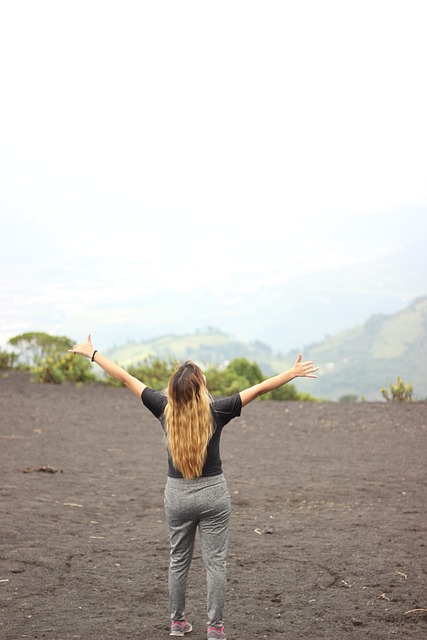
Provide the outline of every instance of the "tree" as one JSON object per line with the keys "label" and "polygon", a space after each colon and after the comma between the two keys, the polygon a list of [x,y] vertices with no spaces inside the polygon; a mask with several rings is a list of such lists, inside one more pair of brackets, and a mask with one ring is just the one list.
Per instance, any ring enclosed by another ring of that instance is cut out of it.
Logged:
{"label": "tree", "polygon": [[59,352],[65,352],[72,347],[73,342],[70,338],[63,336],[52,336],[46,333],[40,332],[28,332],[14,337],[9,340],[9,344],[18,350],[18,359],[24,364],[29,367],[39,366],[41,362],[54,353]]}
{"label": "tree", "polygon": [[260,382],[264,377],[260,368],[256,362],[250,362],[246,357],[236,357],[228,365],[225,371],[230,375],[247,381],[247,386],[252,386]]}
{"label": "tree", "polygon": [[61,383],[67,380],[78,382],[85,382],[95,380],[90,361],[75,356],[67,351],[73,346],[73,341],[65,336],[54,336],[41,332],[31,332],[22,334],[10,339],[9,343],[18,350],[18,360],[31,370],[39,382],[46,382]]}

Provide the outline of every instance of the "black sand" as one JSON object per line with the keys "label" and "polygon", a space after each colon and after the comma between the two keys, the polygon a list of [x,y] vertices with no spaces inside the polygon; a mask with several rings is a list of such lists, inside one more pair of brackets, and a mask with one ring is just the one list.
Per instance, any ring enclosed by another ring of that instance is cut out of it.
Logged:
{"label": "black sand", "polygon": [[[229,551],[228,596],[225,619],[228,640],[275,639],[281,640],[427,638],[426,533],[427,404],[307,404],[258,401],[248,406],[241,417],[225,428],[222,440],[223,466],[233,501]],[[162,505],[166,463],[160,427],[139,401],[126,390],[93,385],[81,387],[33,384],[25,373],[13,372],[0,380],[1,510],[0,592],[1,600],[0,638],[153,640],[169,637],[167,581],[168,540]],[[205,638],[205,574],[198,547],[190,575],[186,612],[195,629],[187,638]]]}

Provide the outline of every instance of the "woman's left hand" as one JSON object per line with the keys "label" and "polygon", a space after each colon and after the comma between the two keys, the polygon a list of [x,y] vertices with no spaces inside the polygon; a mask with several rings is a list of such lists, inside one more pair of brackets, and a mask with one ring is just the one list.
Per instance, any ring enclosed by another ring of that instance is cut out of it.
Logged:
{"label": "woman's left hand", "polygon": [[293,370],[294,368],[295,377],[302,377],[317,378],[315,374],[319,369],[319,367],[315,367],[312,361],[302,362],[302,355],[300,354],[297,358],[294,365]]}

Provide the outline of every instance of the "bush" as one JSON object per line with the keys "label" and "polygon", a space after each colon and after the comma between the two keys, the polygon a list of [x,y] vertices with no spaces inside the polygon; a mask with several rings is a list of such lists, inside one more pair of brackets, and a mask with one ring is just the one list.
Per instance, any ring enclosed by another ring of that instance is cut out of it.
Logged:
{"label": "bush", "polygon": [[[219,370],[217,367],[211,366],[206,370],[206,374],[208,389],[212,395],[217,395],[226,396],[237,393],[266,379],[258,365],[254,362],[250,362],[245,358],[239,357],[232,360],[225,369]],[[289,383],[259,397],[259,400],[300,401],[319,401],[307,393],[299,392],[294,384]]]}
{"label": "bush", "polygon": [[231,395],[260,382],[263,378],[262,372],[256,363],[250,363],[246,358],[238,357],[229,362],[225,369],[220,370],[217,366],[210,365],[206,371],[207,385],[211,394],[217,396],[227,396]]}
{"label": "bush", "polygon": [[0,369],[4,369],[13,368],[16,364],[17,358],[18,358],[17,354],[10,352],[4,351],[0,349]]}
{"label": "bush", "polygon": [[412,396],[413,390],[412,385],[409,381],[406,385],[398,375],[396,384],[390,383],[388,391],[385,387],[381,387],[381,393],[384,398],[388,401],[410,402],[412,400]]}
{"label": "bush", "polygon": [[345,394],[339,398],[339,402],[342,403],[357,403],[358,399],[358,396],[355,394]]}
{"label": "bush", "polygon": [[163,390],[167,387],[168,382],[176,366],[176,361],[169,359],[168,361],[164,361],[156,357],[148,357],[141,363],[137,365],[128,367],[127,369],[130,374],[142,381],[148,386],[154,389]]}
{"label": "bush", "polygon": [[38,366],[32,369],[38,382],[47,382],[60,384],[66,381],[81,382],[92,382],[96,380],[96,377],[92,370],[91,362],[84,358],[76,356],[70,353],[55,353],[41,361]]}
{"label": "bush", "polygon": [[300,400],[302,395],[297,390],[294,384],[288,383],[262,396],[261,395],[261,399],[268,399],[284,401],[295,401]]}

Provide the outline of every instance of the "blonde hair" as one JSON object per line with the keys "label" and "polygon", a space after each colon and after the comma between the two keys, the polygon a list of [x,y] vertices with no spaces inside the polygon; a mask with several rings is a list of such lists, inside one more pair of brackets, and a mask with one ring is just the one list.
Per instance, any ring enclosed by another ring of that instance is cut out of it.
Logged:
{"label": "blonde hair", "polygon": [[213,420],[211,410],[211,397],[206,386],[205,378],[200,368],[193,361],[187,361],[182,365],[178,365],[170,379],[167,390],[168,400],[164,413],[166,443],[174,465],[181,473],[186,480],[201,476],[207,453],[207,447],[213,432]]}

